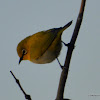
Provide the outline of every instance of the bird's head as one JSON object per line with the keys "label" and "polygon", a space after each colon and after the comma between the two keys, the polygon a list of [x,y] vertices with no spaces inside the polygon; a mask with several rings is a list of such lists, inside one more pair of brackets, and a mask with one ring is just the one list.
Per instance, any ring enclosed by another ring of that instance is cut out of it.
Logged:
{"label": "bird's head", "polygon": [[28,41],[28,37],[26,38],[19,43],[17,47],[17,51],[19,58],[20,56],[19,63],[19,65],[22,60],[29,60],[30,58],[29,46]]}

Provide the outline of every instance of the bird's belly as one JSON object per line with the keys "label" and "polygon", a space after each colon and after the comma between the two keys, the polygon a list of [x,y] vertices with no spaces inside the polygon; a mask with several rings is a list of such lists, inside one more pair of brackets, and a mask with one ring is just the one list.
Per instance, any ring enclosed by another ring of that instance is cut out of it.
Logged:
{"label": "bird's belly", "polygon": [[55,54],[54,54],[51,52],[50,51],[46,51],[42,56],[37,59],[33,60],[32,61],[32,62],[40,64],[43,64],[53,62],[51,61],[55,60],[56,57]]}
{"label": "bird's belly", "polygon": [[52,51],[52,47],[47,50],[42,56],[37,59],[31,59],[31,61],[38,64],[42,64],[49,63],[53,61],[59,56],[61,49],[62,46],[60,42],[59,46],[55,47],[57,49],[53,50]]}

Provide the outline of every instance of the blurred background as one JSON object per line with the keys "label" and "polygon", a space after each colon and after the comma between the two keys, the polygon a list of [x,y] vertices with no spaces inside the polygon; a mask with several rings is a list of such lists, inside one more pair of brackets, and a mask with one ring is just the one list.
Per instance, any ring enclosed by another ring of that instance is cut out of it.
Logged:
{"label": "blurred background", "polygon": [[[73,24],[65,31],[64,32],[62,36],[62,40],[67,43],[70,41],[75,25],[77,17],[79,12],[81,1],[82,0],[0,0],[0,56],[0,92],[0,99],[3,100],[25,100],[23,93],[20,90],[14,79],[10,74],[10,70],[12,70],[16,77],[19,79],[22,86],[26,92],[27,93],[31,95],[32,99],[33,100],[55,100],[56,98],[57,91],[61,72],[61,68],[60,68],[58,63],[57,60],[49,64],[42,64],[44,65],[37,64],[27,61],[22,61],[20,65],[18,65],[19,58],[16,51],[17,44],[23,39],[28,36],[33,34],[39,31],[46,30],[51,28],[55,28],[63,26],[69,22],[69,21],[73,20]],[[82,24],[80,30],[79,35],[77,39],[76,46],[73,53],[70,66],[68,78],[65,89],[64,97],[69,98],[73,100],[100,100],[100,96],[88,96],[93,94],[97,95],[100,95],[100,78],[99,80],[100,72],[100,44],[99,46],[100,40],[100,14],[99,12],[100,8],[99,3],[100,5],[100,0],[87,0],[84,15]],[[59,59],[62,65],[64,64],[67,48],[63,46]]]}

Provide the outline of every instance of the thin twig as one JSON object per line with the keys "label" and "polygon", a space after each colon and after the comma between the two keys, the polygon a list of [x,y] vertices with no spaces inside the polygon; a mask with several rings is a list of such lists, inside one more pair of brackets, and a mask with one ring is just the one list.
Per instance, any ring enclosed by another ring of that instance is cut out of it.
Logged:
{"label": "thin twig", "polygon": [[71,40],[69,44],[70,44],[68,47],[68,49],[65,62],[61,75],[58,89],[56,100],[65,100],[63,98],[64,90],[66,82],[68,75],[69,67],[72,55],[73,50],[75,46],[75,44],[78,34],[82,21],[83,17],[84,9],[86,0],[82,0],[80,9],[79,13],[75,27]]}
{"label": "thin twig", "polygon": [[23,93],[26,99],[31,100],[32,100],[30,95],[26,94],[26,93],[22,87],[19,81],[15,76],[11,70],[10,72],[15,80],[19,87]]}

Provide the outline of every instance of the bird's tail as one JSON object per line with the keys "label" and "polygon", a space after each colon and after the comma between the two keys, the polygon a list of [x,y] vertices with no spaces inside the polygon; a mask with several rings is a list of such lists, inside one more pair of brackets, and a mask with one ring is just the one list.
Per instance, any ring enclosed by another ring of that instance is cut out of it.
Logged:
{"label": "bird's tail", "polygon": [[62,32],[69,27],[72,23],[72,21],[71,21],[68,23],[64,26],[63,26],[61,30]]}

